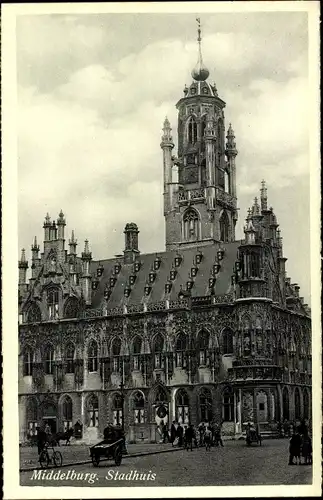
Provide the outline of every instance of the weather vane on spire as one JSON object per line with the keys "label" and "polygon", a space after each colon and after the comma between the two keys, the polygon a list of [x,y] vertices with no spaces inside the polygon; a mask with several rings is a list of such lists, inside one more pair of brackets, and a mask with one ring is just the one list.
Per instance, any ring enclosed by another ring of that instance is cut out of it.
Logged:
{"label": "weather vane on spire", "polygon": [[201,45],[201,24],[199,16],[198,18],[197,16],[196,20],[198,24],[198,39],[197,37],[198,45],[198,60],[197,64],[191,73],[194,80],[199,81],[204,81],[208,78],[209,74],[208,70],[203,63]]}

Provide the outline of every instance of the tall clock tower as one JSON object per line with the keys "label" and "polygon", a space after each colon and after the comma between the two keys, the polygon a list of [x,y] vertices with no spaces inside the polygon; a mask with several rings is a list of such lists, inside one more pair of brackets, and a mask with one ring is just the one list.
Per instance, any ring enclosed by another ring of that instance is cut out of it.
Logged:
{"label": "tall clock tower", "polygon": [[[164,212],[166,227],[166,250],[190,246],[201,246],[219,242],[230,242],[235,240],[235,227],[237,219],[236,176],[235,159],[237,155],[234,132],[230,124],[226,135],[224,114],[225,102],[219,97],[215,84],[208,83],[209,71],[203,63],[201,45],[201,27],[198,19],[198,61],[192,72],[193,81],[189,87],[185,86],[183,97],[177,102],[178,116],[178,154],[177,158],[172,155],[174,146],[171,125],[166,117],[164,124],[161,145],[164,163]],[[175,179],[174,166],[178,168],[178,178]]]}

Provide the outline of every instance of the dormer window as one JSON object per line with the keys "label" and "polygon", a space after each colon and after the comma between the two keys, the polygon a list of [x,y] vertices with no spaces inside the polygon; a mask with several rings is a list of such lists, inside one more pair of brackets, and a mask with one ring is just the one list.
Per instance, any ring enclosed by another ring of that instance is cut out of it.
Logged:
{"label": "dormer window", "polygon": [[110,288],[105,288],[104,293],[104,297],[107,301],[110,298],[112,291]]}
{"label": "dormer window", "polygon": [[199,265],[201,262],[203,258],[203,254],[200,252],[198,253],[197,253],[195,257],[195,261],[196,265]]}
{"label": "dormer window", "polygon": [[238,272],[241,270],[241,265],[240,261],[236,261],[235,264],[235,271]]}
{"label": "dormer window", "polygon": [[121,265],[122,264],[118,263],[116,264],[115,264],[114,268],[115,274],[119,274],[119,273],[121,269]]}
{"label": "dormer window", "polygon": [[141,266],[140,262],[135,262],[134,265],[134,272],[139,272]]}
{"label": "dormer window", "polygon": [[53,320],[58,319],[59,315],[59,292],[57,288],[53,288],[48,290],[47,295],[48,315],[48,320]]}
{"label": "dormer window", "polygon": [[109,278],[111,279],[109,280],[111,288],[112,286],[113,288],[115,284],[117,279],[115,278],[117,277],[113,276]]}
{"label": "dormer window", "polygon": [[183,258],[179,255],[177,255],[174,260],[175,264],[175,267],[179,267],[181,263],[182,259]]}
{"label": "dormer window", "polygon": [[217,257],[220,262],[223,259],[224,255],[224,251],[223,249],[219,249],[217,252]]}
{"label": "dormer window", "polygon": [[174,269],[173,268],[170,272],[170,280],[173,280],[171,281],[175,280],[177,273],[178,272]]}
{"label": "dormer window", "polygon": [[213,288],[214,287],[216,282],[216,278],[215,277],[211,277],[210,279],[209,277],[209,288]]}
{"label": "dormer window", "polygon": [[213,266],[213,272],[214,274],[218,274],[220,270],[221,267],[219,263],[215,263]]}
{"label": "dormer window", "polygon": [[168,294],[171,292],[172,284],[170,283],[166,283],[165,286],[165,293]]}
{"label": "dormer window", "polygon": [[191,277],[195,277],[197,274],[198,268],[194,266],[194,267],[191,268]]}
{"label": "dormer window", "polygon": [[154,270],[157,271],[160,267],[161,262],[161,258],[160,257],[156,257],[154,261]]}
{"label": "dormer window", "polygon": [[97,269],[97,277],[101,277],[103,273],[104,269],[104,267],[100,264]]}
{"label": "dormer window", "polygon": [[190,281],[187,281],[187,290],[191,290],[193,286],[194,282],[192,280],[188,280]]}
{"label": "dormer window", "polygon": [[156,277],[156,273],[153,271],[152,270],[149,274],[149,283],[153,283],[154,282]]}
{"label": "dormer window", "polygon": [[127,297],[129,297],[131,292],[131,288],[128,286],[126,286],[124,290],[124,293],[125,297],[129,298]]}
{"label": "dormer window", "polygon": [[134,285],[134,284],[136,280],[136,276],[134,275],[130,275],[129,280],[129,282],[131,286]]}
{"label": "dormer window", "polygon": [[203,92],[204,94],[208,94],[208,88],[207,87],[203,87]]}
{"label": "dormer window", "polygon": [[92,290],[96,290],[98,286],[99,280],[97,278],[93,278],[92,283]]}
{"label": "dormer window", "polygon": [[150,284],[146,284],[144,288],[144,292],[147,297],[149,295],[151,290],[151,286],[148,285]]}

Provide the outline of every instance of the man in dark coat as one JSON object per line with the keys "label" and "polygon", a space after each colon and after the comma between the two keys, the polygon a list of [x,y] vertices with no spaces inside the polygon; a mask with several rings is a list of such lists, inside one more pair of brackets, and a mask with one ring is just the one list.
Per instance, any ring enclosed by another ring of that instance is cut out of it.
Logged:
{"label": "man in dark coat", "polygon": [[183,432],[184,432],[183,428],[180,424],[179,422],[177,429],[177,436],[179,441],[178,442],[178,446],[182,446],[183,444]]}
{"label": "man in dark coat", "polygon": [[296,431],[294,431],[292,436],[290,440],[289,453],[289,461],[288,465],[294,465],[293,461],[295,456],[296,462],[297,465],[297,459],[299,464],[300,462],[301,448],[302,440],[300,434]]}
{"label": "man in dark coat", "polygon": [[185,443],[187,451],[190,449],[192,451],[193,440],[194,436],[194,429],[192,424],[189,424],[185,431]]}
{"label": "man in dark coat", "polygon": [[47,440],[47,435],[44,430],[45,429],[39,428],[37,428],[37,439],[38,455],[40,455],[40,454],[44,448],[44,446]]}
{"label": "man in dark coat", "polygon": [[175,421],[173,421],[171,427],[171,442],[173,446],[174,444],[174,442],[176,438],[176,430]]}

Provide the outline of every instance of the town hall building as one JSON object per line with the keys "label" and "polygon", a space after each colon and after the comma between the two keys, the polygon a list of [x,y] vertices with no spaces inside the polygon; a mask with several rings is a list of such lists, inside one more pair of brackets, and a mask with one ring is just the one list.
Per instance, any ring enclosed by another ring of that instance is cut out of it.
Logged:
{"label": "town hall building", "polygon": [[[36,427],[48,422],[54,433],[74,426],[79,442],[93,443],[100,439],[106,424],[123,425],[129,441],[157,441],[160,420],[170,425],[174,419],[182,423],[223,422],[222,434],[236,438],[242,437],[248,421],[258,423],[262,433],[275,433],[278,422],[311,417],[311,311],[299,293],[299,286],[286,275],[282,238],[276,216],[267,199],[267,188],[264,181],[246,216],[243,240],[236,240],[235,231],[238,216],[236,182],[236,161],[238,153],[234,131],[231,125],[225,127],[225,103],[219,95],[216,86],[209,83],[209,72],[202,60],[200,28],[198,34],[198,62],[192,73],[193,80],[178,102],[178,150],[175,156],[171,124],[165,118],[161,140],[164,178],[163,193],[166,234],[165,251],[151,254],[141,253],[139,230],[134,222],[127,223],[124,229],[125,240],[122,256],[95,259],[86,240],[79,254],[75,231],[66,234],[66,221],[62,210],[55,221],[47,214],[44,223],[44,239],[42,249],[34,238],[31,261],[27,262],[23,249],[19,263],[19,396],[20,442],[26,442],[34,435]],[[30,264],[31,276],[27,283],[27,270]]]}

